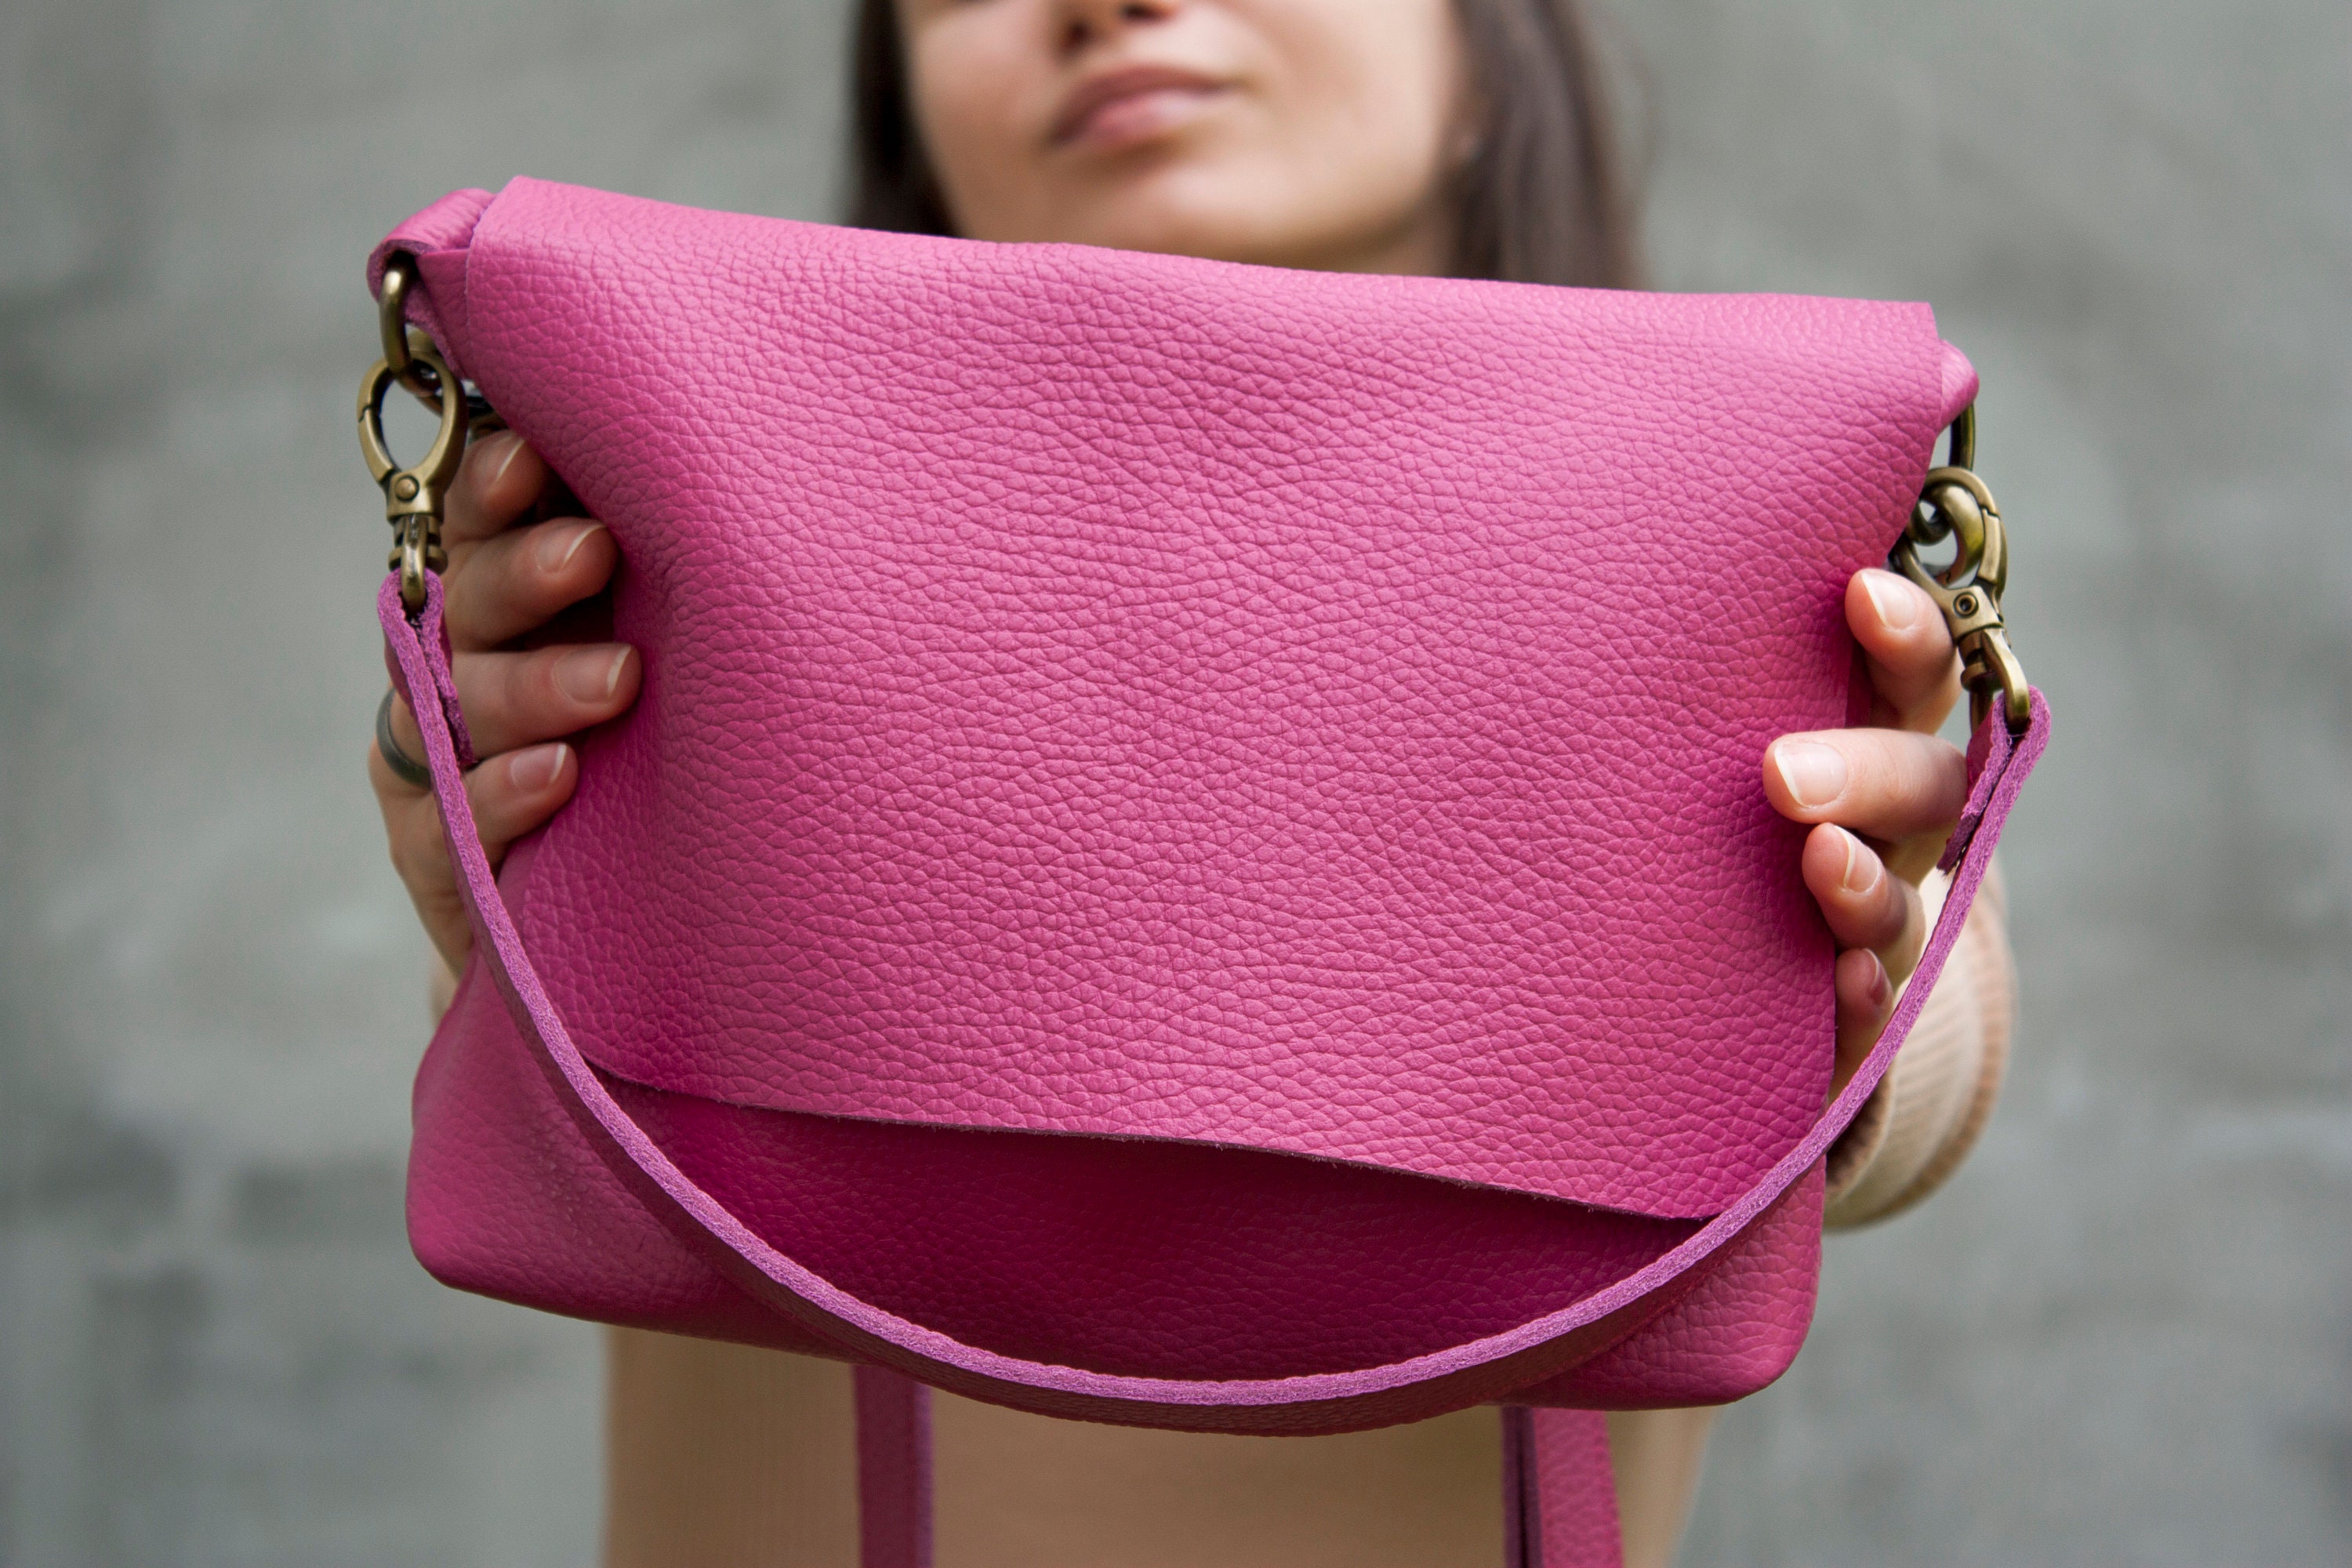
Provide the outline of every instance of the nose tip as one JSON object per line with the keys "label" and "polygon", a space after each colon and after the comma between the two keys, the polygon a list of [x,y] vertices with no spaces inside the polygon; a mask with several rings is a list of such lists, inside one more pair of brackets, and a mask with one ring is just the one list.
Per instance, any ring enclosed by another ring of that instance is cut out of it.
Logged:
{"label": "nose tip", "polygon": [[1181,0],[1065,0],[1066,7],[1060,40],[1064,52],[1075,52],[1089,44],[1108,37],[1129,26],[1163,20],[1175,11]]}

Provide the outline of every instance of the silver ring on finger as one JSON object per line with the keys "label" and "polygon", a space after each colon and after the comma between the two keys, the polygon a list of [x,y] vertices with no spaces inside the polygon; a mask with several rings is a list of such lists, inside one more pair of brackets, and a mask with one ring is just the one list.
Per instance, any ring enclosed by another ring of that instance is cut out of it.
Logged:
{"label": "silver ring on finger", "polygon": [[394,773],[405,783],[421,790],[430,790],[433,782],[429,768],[408,755],[400,746],[394,733],[392,723],[395,692],[388,688],[378,709],[375,722],[375,738],[380,755]]}

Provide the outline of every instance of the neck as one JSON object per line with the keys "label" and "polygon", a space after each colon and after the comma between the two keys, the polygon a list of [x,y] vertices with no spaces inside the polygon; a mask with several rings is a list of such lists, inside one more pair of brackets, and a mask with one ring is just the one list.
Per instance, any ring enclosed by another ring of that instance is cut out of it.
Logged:
{"label": "neck", "polygon": [[1410,276],[1445,276],[1453,271],[1454,216],[1451,202],[1435,195],[1391,226],[1368,234],[1357,235],[1259,258],[1268,264],[1311,270]]}

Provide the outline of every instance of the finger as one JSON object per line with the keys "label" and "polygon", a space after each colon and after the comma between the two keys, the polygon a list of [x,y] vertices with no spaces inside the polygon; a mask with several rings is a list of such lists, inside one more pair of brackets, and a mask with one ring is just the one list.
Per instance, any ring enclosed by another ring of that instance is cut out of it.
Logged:
{"label": "finger", "polygon": [[446,500],[443,536],[454,557],[460,547],[488,538],[509,528],[531,509],[548,479],[547,468],[536,453],[514,432],[502,430],[469,446]]}
{"label": "finger", "polygon": [[495,869],[511,842],[544,825],[572,794],[578,783],[577,753],[571,745],[559,742],[511,751],[489,759],[467,775],[467,794],[484,849]]}
{"label": "finger", "polygon": [[1832,822],[1872,837],[1893,840],[1930,834],[1956,822],[1968,795],[1966,760],[1956,748],[1932,735],[1880,729],[1858,729],[1801,733],[1780,737],[1767,749],[1763,771],[1768,799],[1781,815],[1803,823]]}
{"label": "finger", "polygon": [[[460,707],[478,755],[490,755],[569,735],[614,717],[634,701],[641,683],[642,661],[628,645],[604,643],[555,647],[521,653],[475,653],[459,658],[455,668]],[[426,754],[413,710],[396,696],[391,719],[394,741],[406,754],[420,759]]]}
{"label": "finger", "polygon": [[[428,793],[430,785],[415,783],[396,773],[383,753],[380,740],[369,748],[368,775],[382,807],[389,813],[393,802],[418,798]],[[392,694],[388,722],[395,747],[405,756],[421,763],[425,752],[415,715],[406,700],[395,689]]]}
{"label": "finger", "polygon": [[604,525],[586,519],[566,518],[513,529],[477,544],[467,559],[446,578],[446,620],[454,646],[462,651],[496,647],[545,624],[554,615],[604,588],[618,561],[618,550]]}
{"label": "finger", "polygon": [[428,794],[407,784],[393,773],[375,745],[370,744],[366,767],[383,815],[390,857],[430,940],[452,970],[461,970],[470,945],[470,931],[451,872],[436,805]]}
{"label": "finger", "polygon": [[1865,569],[1850,579],[1844,604],[1849,627],[1864,652],[1874,696],[1872,724],[1930,733],[1938,729],[1958,696],[1960,664],[1941,611],[1924,589],[1885,569]]}
{"label": "finger", "polygon": [[1895,985],[1877,956],[1867,949],[1853,949],[1840,955],[1834,973],[1835,1018],[1835,1058],[1830,1099],[1843,1091],[1877,1041],[1892,1013]]}
{"label": "finger", "polygon": [[1916,965],[1924,925],[1923,907],[1916,889],[1890,871],[1874,849],[1841,827],[1826,824],[1815,827],[1808,837],[1801,858],[1802,874],[1841,949],[1874,949],[1897,983]]}
{"label": "finger", "polygon": [[[454,970],[461,970],[471,944],[470,930],[437,802],[425,795],[385,795],[380,791],[392,859],[429,936]],[[579,780],[575,752],[559,742],[491,758],[467,775],[467,794],[486,857],[494,871],[514,840],[541,826],[570,798]],[[377,776],[383,759],[372,756],[371,775]]]}

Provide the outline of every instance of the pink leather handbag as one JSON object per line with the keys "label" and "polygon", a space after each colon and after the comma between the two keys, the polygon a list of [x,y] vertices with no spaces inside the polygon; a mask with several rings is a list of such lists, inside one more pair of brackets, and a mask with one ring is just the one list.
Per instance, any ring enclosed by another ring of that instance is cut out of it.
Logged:
{"label": "pink leather handbag", "polygon": [[[1916,304],[1600,292],[1473,281],[1307,274],[1069,247],[987,245],[720,215],[521,179],[444,198],[394,229],[370,264],[388,325],[360,418],[398,534],[380,612],[399,684],[413,698],[476,922],[474,958],[417,1077],[408,1219],[417,1257],[448,1284],[576,1317],[771,1346],[857,1363],[865,1562],[895,1568],[929,1560],[925,1384],[1056,1416],[1217,1432],[1323,1434],[1503,1404],[1510,1561],[1560,1568],[1617,1558],[1601,1410],[1735,1400],[1777,1377],[1800,1347],[1815,1295],[1824,1152],[1878,1082],[1933,985],[2049,724],[2002,640],[2000,521],[1967,466],[1974,374]],[[1949,901],[1885,1038],[1831,1105],[1832,942],[1797,873],[1801,832],[1767,808],[1759,761],[1772,736],[1849,721],[1843,585],[1893,547],[1960,633],[1980,713]],[[577,798],[490,876],[461,784],[471,758],[441,629],[436,517],[467,426],[462,384],[532,443],[619,543],[615,634],[645,650],[641,700],[583,745]],[[396,381],[444,408],[435,453],[404,469],[382,449],[380,405]],[[1958,556],[1931,574],[1915,546],[1949,535]],[[1928,472],[1938,434],[1955,422],[1953,466]]]}

